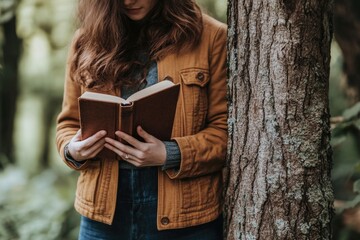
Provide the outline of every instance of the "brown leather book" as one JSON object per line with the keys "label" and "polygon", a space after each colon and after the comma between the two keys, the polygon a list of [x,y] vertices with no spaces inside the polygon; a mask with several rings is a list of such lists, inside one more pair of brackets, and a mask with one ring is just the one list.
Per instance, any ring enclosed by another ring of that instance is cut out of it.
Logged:
{"label": "brown leather book", "polygon": [[[115,131],[119,130],[127,133],[142,141],[144,140],[138,135],[136,130],[137,126],[141,126],[145,131],[163,141],[170,140],[176,107],[179,93],[180,85],[167,80],[164,80],[149,87],[135,93],[126,99],[111,95],[92,92],[84,92],[79,98],[80,123],[82,134],[82,139],[86,139],[101,130],[106,130],[108,137],[116,139]],[[116,158],[116,154],[105,148],[98,154],[98,157],[112,158]]]}

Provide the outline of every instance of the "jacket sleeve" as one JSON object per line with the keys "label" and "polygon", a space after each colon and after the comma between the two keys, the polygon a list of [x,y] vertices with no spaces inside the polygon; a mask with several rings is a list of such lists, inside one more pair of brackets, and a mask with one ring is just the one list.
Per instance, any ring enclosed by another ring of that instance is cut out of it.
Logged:
{"label": "jacket sleeve", "polygon": [[86,161],[82,165],[77,165],[71,162],[66,160],[64,149],[65,147],[70,141],[80,128],[79,120],[78,105],[78,98],[81,94],[81,89],[80,84],[71,79],[70,74],[70,62],[74,54],[75,50],[75,42],[79,35],[78,30],[75,34],[72,42],[70,48],[66,65],[66,70],[63,99],[62,109],[57,119],[56,136],[56,142],[58,151],[61,157],[66,164],[71,168],[77,170],[81,170],[87,167],[90,160]]}
{"label": "jacket sleeve", "polygon": [[206,127],[196,134],[188,136],[174,138],[178,144],[181,152],[181,162],[179,170],[170,169],[166,171],[168,175],[171,179],[180,179],[200,176],[216,172],[221,170],[225,163],[227,140],[227,101],[226,97],[227,91],[227,85],[226,81],[227,75],[226,61],[227,53],[226,49],[227,33],[227,29],[226,25],[221,25],[217,31],[213,41],[209,62],[210,62],[210,81],[208,87],[208,112],[206,120]]}

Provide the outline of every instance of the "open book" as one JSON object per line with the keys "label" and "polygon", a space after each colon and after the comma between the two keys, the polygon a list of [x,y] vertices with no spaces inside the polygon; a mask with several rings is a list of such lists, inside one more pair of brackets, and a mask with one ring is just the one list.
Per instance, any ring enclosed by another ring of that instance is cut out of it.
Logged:
{"label": "open book", "polygon": [[[101,130],[106,130],[108,137],[116,139],[115,131],[119,130],[129,134],[138,139],[143,141],[136,131],[137,126],[141,126],[146,131],[150,134],[161,140],[170,140],[176,107],[179,93],[180,85],[167,80],[164,80],[149,87],[135,93],[126,99],[111,95],[92,92],[84,92],[79,98],[79,103],[80,123],[82,135],[82,139],[86,139]],[[98,157],[115,158],[116,154],[105,148],[99,153]]]}

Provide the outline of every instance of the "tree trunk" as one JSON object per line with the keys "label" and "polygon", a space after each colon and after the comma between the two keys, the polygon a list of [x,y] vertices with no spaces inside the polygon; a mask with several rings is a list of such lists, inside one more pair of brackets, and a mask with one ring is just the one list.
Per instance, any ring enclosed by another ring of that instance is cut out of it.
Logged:
{"label": "tree trunk", "polygon": [[40,168],[45,169],[49,167],[50,165],[50,153],[52,141],[52,137],[51,130],[52,129],[54,120],[59,112],[59,109],[53,106],[61,106],[62,100],[62,96],[55,95],[50,93],[51,94],[44,94],[44,100],[45,98],[46,102],[44,105],[44,113],[43,117],[45,132],[42,146],[44,146],[42,150],[40,161]]}
{"label": "tree trunk", "polygon": [[265,239],[331,239],[331,227],[333,194],[330,177],[331,165],[331,156],[328,99],[328,89],[330,54],[330,46],[332,35],[332,16],[330,0],[230,0],[228,7],[229,40],[228,45],[229,75],[229,122],[228,167],[225,173],[225,225],[226,239],[231,240],[242,239],[246,240]]}
{"label": "tree trunk", "polygon": [[6,162],[14,162],[13,151],[13,134],[16,105],[16,101],[18,93],[18,64],[20,55],[21,41],[17,36],[16,31],[16,18],[14,17],[3,24],[4,36],[4,43],[2,47],[4,58],[4,64],[3,73],[0,73],[1,77],[0,86],[0,114],[1,118],[0,123],[0,169],[4,167],[4,159],[1,155],[5,156]]}
{"label": "tree trunk", "polygon": [[346,90],[347,96],[352,104],[360,100],[360,43],[360,0],[335,0],[334,9],[334,14],[335,38],[341,49],[343,54],[344,62],[343,68],[345,81]]}

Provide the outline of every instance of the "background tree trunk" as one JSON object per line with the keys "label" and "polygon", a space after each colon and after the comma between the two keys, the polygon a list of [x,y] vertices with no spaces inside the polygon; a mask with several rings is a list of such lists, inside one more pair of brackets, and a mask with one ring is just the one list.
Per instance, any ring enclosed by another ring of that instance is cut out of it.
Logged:
{"label": "background tree trunk", "polygon": [[226,239],[232,240],[239,239],[253,240],[259,239],[331,239],[333,193],[330,179],[331,159],[328,100],[328,89],[330,54],[330,47],[332,32],[331,24],[332,18],[330,0],[230,0],[228,8],[229,40],[228,44],[229,76],[229,122],[228,169],[225,173],[225,225]]}
{"label": "background tree trunk", "polygon": [[360,38],[360,0],[334,0],[334,14],[335,38],[341,49],[343,54],[344,62],[343,69],[347,96],[352,104],[360,100]]}
{"label": "background tree trunk", "polygon": [[1,79],[0,84],[0,149],[0,169],[4,167],[5,164],[4,159],[9,163],[14,162],[13,149],[13,133],[15,116],[17,95],[18,95],[18,65],[20,56],[21,42],[16,33],[16,19],[15,16],[3,24],[4,39],[4,43],[2,47],[2,51],[4,56],[4,65],[2,71],[0,74]]}

